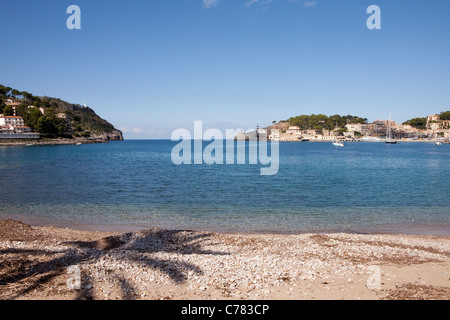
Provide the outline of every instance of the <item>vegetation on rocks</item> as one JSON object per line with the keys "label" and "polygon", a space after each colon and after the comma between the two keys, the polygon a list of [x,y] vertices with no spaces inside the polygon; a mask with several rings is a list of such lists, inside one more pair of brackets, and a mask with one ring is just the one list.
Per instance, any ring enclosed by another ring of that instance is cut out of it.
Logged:
{"label": "vegetation on rocks", "polygon": [[123,140],[122,133],[111,124],[97,115],[92,108],[70,103],[57,98],[47,97],[39,97],[25,91],[21,91],[0,85],[0,114],[7,116],[14,115],[14,108],[6,103],[6,99],[13,99],[20,102],[20,105],[16,106],[15,115],[23,117],[25,125],[30,127],[35,132],[39,132],[42,137],[46,137],[53,138],[57,137],[68,138],[87,138],[93,136],[99,136],[106,137],[106,140]]}

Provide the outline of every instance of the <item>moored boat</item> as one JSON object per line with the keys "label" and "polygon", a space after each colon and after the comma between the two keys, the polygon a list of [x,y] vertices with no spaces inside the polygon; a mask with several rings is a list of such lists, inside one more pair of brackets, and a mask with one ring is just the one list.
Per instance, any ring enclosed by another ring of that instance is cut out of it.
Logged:
{"label": "moored boat", "polygon": [[331,143],[334,145],[332,146],[340,147],[344,147],[344,144],[341,142],[336,141],[336,142]]}

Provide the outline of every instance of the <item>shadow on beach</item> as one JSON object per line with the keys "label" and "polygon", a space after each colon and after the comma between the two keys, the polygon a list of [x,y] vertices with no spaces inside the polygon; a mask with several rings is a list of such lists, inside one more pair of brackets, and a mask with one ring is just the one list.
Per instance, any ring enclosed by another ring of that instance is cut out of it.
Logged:
{"label": "shadow on beach", "polygon": [[[173,259],[158,258],[151,254],[160,253],[175,253],[179,255],[225,255],[229,253],[212,251],[202,249],[203,245],[211,241],[211,233],[186,231],[164,230],[154,228],[146,230],[111,236],[93,241],[66,241],[50,246],[40,246],[36,249],[27,249],[13,248],[0,250],[0,294],[0,299],[17,299],[39,288],[52,285],[51,281],[60,276],[67,278],[67,267],[94,264],[103,258],[109,258],[113,257],[115,261],[124,261],[137,264],[142,267],[158,271],[168,277],[176,284],[182,284],[188,281],[188,274],[202,275],[202,271],[200,267],[189,262]],[[129,278],[130,275],[118,269],[109,271],[114,273],[115,284],[120,288],[122,299],[131,300],[137,295],[136,290]],[[84,272],[81,278],[81,286],[77,292],[77,299],[95,299],[93,293],[95,289],[93,276]],[[7,254],[11,257],[7,260],[4,258]],[[7,296],[5,288],[9,290]]]}

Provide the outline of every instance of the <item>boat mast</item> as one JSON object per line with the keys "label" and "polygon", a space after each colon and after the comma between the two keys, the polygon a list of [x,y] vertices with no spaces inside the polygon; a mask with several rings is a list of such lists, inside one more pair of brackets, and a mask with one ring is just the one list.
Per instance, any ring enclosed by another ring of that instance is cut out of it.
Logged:
{"label": "boat mast", "polygon": [[390,114],[388,122],[388,139],[391,140],[391,111]]}

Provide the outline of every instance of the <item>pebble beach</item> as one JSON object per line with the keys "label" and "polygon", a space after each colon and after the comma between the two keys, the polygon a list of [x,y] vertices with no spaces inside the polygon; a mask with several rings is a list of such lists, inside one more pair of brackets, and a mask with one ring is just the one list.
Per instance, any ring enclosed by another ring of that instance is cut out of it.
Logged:
{"label": "pebble beach", "polygon": [[416,299],[438,299],[448,300],[450,296],[450,237],[380,234],[347,234],[343,233],[282,235],[276,234],[226,234],[194,231],[168,230],[153,228],[125,233],[111,233],[31,226],[15,220],[0,220],[0,299],[127,300],[143,299],[152,300],[288,300],[341,299],[345,300]]}

